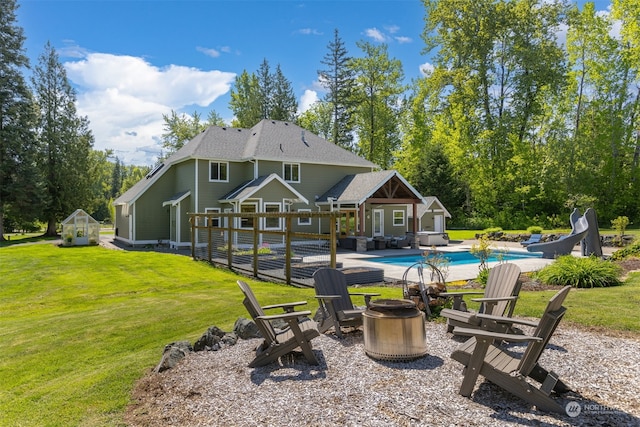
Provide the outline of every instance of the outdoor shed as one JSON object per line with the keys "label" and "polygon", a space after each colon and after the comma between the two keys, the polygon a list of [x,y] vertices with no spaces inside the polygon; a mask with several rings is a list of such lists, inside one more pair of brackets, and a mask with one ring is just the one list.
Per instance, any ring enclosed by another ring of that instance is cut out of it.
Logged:
{"label": "outdoor shed", "polygon": [[82,209],[78,209],[62,222],[62,237],[64,246],[89,245],[96,245],[99,243],[100,223],[93,218]]}

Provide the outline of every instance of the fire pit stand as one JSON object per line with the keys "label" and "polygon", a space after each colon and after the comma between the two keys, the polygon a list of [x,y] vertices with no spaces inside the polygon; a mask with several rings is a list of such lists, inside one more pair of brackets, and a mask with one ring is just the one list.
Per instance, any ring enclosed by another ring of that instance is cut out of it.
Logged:
{"label": "fire pit stand", "polygon": [[369,307],[363,314],[364,347],[366,354],[375,359],[395,361],[407,361],[424,356],[427,352],[425,322],[425,314],[417,308],[413,301],[407,300],[379,299],[371,302]]}

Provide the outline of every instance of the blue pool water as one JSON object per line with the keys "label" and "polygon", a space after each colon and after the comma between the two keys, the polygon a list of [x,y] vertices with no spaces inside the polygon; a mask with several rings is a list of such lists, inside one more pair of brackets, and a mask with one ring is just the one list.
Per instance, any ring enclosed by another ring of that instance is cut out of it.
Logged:
{"label": "blue pool water", "polygon": [[[410,255],[407,256],[373,257],[365,259],[369,262],[374,262],[399,266],[408,267],[424,259],[423,255]],[[479,259],[471,254],[469,251],[453,252],[445,252],[443,250],[440,254],[449,260],[449,266],[479,263]],[[513,252],[511,251],[506,253],[496,252],[488,258],[488,262],[509,261],[531,258],[540,258],[541,254],[525,252]]]}

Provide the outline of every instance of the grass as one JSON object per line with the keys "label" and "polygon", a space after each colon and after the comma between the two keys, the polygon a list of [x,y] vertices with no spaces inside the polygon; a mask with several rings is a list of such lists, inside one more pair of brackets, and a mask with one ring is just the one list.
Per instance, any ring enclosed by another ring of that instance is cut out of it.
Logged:
{"label": "grass", "polygon": [[[100,246],[63,248],[48,244],[16,245],[0,249],[0,334],[3,345],[3,356],[0,361],[0,425],[25,426],[120,426],[135,382],[159,362],[164,345],[177,340],[195,341],[212,325],[230,332],[237,317],[248,317],[241,301],[241,293],[235,283],[238,275],[180,255],[106,250]],[[609,288],[571,290],[567,300],[567,320],[575,324],[613,329],[640,335],[640,320],[637,315],[640,292],[640,275],[632,275],[625,285]],[[303,299],[309,301],[309,309],[315,311],[317,305],[311,289],[299,289],[283,285],[248,280],[261,303],[268,304]],[[539,316],[553,292],[522,292],[515,315]],[[401,298],[401,289],[368,287],[362,290],[382,293],[382,298]]]}
{"label": "grass", "polygon": [[[476,238],[475,236],[484,230],[468,230],[448,229],[447,232],[451,240],[472,240]],[[599,233],[602,235],[614,235],[618,234],[614,229],[606,228],[599,228]],[[633,236],[637,239],[640,238],[640,229],[626,229],[625,234]],[[568,233],[572,230],[568,229],[543,230],[543,233],[552,233],[557,234]],[[527,234],[527,230],[502,230],[506,234]]]}
{"label": "grass", "polygon": [[[237,275],[179,255],[108,250],[98,246],[63,248],[50,244],[8,246],[0,250],[0,333],[4,354],[0,362],[0,426],[93,426],[120,425],[134,382],[159,362],[164,345],[177,340],[195,341],[212,325],[230,332],[237,317],[249,317],[241,303],[241,293],[235,283]],[[314,312],[317,306],[312,290],[248,280],[252,285],[258,299],[266,304],[305,299]],[[398,289],[366,288],[395,298],[402,297]]]}

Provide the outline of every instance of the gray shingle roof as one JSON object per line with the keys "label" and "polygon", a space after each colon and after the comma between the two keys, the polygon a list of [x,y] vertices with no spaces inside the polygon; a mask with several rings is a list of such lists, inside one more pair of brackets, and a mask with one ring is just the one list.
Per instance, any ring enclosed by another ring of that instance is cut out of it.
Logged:
{"label": "gray shingle roof", "polygon": [[170,165],[190,159],[206,159],[235,161],[266,160],[362,167],[378,169],[375,164],[315,135],[292,123],[265,119],[250,129],[212,126],[195,137],[167,159],[164,166],[154,175],[148,178],[144,178],[115,200],[113,204],[131,203],[168,169]]}
{"label": "gray shingle roof", "polygon": [[223,127],[210,127],[190,141],[167,160],[170,164],[189,158],[206,158],[220,160],[238,161],[257,160],[270,160],[281,161],[366,167],[377,169],[376,165],[361,157],[315,135],[292,123],[272,120],[263,120],[250,129]]}
{"label": "gray shingle roof", "polygon": [[344,178],[325,193],[317,199],[318,203],[327,202],[330,197],[336,202],[345,203],[363,203],[366,199],[370,197],[386,183],[394,178],[401,181],[405,187],[408,194],[401,197],[413,197],[421,199],[423,197],[394,170],[372,172],[349,175]]}
{"label": "gray shingle roof", "polygon": [[272,174],[259,177],[253,180],[246,181],[225,195],[220,199],[221,201],[242,200],[251,197],[263,187],[273,181],[277,181],[284,187],[288,189],[295,198],[300,200],[301,202],[308,203],[307,199],[288,184],[277,175],[272,173]]}

